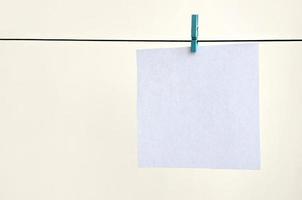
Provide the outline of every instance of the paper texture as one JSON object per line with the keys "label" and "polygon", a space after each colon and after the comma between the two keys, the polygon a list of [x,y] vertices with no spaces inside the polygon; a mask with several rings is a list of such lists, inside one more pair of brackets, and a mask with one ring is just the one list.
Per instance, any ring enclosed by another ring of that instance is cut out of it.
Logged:
{"label": "paper texture", "polygon": [[199,46],[198,52],[192,55],[189,48],[150,49],[137,51],[138,76],[138,151],[139,167],[148,167],[210,168],[233,169],[260,169],[259,111],[258,88],[258,44],[238,44],[234,45]]}

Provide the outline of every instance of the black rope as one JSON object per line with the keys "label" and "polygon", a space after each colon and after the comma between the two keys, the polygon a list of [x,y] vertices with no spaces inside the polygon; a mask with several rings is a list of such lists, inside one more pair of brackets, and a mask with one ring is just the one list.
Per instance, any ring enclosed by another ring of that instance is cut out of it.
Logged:
{"label": "black rope", "polygon": [[[191,42],[191,40],[174,40],[154,39],[82,39],[62,38],[0,38],[0,41],[38,41],[59,42],[167,42],[165,43],[173,42],[177,43],[184,42]],[[206,42],[210,43],[215,42],[302,42],[302,39],[298,38],[299,39],[223,39],[215,40],[217,39],[202,40],[198,40],[199,43]]]}

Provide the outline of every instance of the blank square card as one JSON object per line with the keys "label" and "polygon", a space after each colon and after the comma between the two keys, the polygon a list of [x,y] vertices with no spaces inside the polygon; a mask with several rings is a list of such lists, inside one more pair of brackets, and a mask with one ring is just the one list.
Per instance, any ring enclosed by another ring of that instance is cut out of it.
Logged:
{"label": "blank square card", "polygon": [[173,48],[137,50],[138,80],[138,157],[139,167],[201,168],[240,169],[260,169],[260,141],[259,118],[258,44],[232,44],[230,45],[200,46],[196,53],[191,53],[189,48]]}

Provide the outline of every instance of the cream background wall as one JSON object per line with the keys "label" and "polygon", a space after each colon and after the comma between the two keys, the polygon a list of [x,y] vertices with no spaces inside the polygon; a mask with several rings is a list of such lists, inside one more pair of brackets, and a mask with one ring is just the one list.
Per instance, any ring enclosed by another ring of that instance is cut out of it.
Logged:
{"label": "cream background wall", "polygon": [[[117,199],[138,200],[142,199],[217,200],[223,199],[238,200],[270,199],[275,200],[287,199],[298,200],[302,197],[302,43],[280,43],[260,44],[260,103],[262,164],[261,171],[235,170],[187,169],[138,169],[137,164],[136,99],[136,49],[141,48],[170,47],[189,46],[189,44],[137,43],[111,43],[7,42],[1,41],[0,46],[0,200],[52,200]],[[200,39],[232,39],[289,38],[302,37],[302,0],[256,0],[252,1],[186,0],[119,0],[29,0],[25,1],[9,0],[0,0],[0,37],[44,37],[99,38],[159,39],[190,39],[190,15],[194,13],[200,14]]]}

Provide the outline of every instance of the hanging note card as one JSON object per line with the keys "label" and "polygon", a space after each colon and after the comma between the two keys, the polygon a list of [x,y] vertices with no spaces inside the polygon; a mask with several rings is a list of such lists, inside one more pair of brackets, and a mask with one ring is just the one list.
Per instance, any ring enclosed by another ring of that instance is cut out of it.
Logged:
{"label": "hanging note card", "polygon": [[138,156],[139,167],[201,168],[238,169],[260,169],[259,99],[258,72],[258,44],[237,44],[230,45],[200,46],[198,52],[192,54],[189,48],[147,49],[137,51],[138,77]]}

